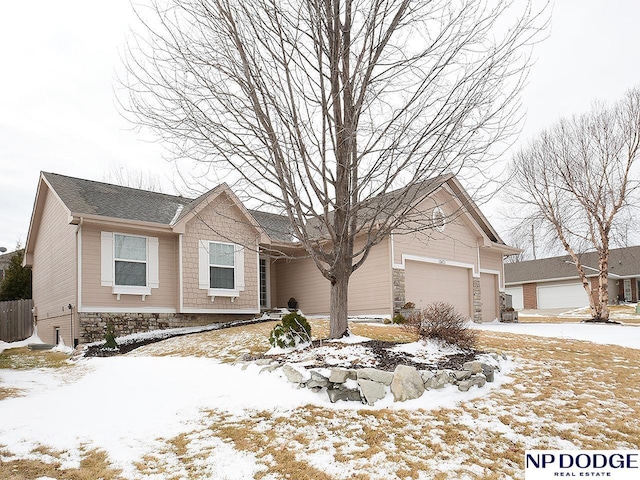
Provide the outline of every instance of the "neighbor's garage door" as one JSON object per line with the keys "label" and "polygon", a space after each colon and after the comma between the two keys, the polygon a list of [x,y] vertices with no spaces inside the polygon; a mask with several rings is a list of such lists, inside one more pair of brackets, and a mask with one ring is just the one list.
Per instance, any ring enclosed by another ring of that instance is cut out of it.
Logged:
{"label": "neighbor's garage door", "polygon": [[497,275],[485,273],[481,273],[480,278],[481,297],[482,305],[482,318],[483,322],[490,322],[494,320],[498,317],[498,311],[497,307],[498,303],[498,294]]}
{"label": "neighbor's garage door", "polygon": [[458,312],[466,317],[470,317],[470,269],[444,265],[411,261],[407,261],[405,273],[405,295],[406,301],[415,303],[418,308],[423,307],[430,303],[437,302],[444,302],[452,304]]}
{"label": "neighbor's garage door", "polygon": [[517,287],[509,287],[505,288],[505,293],[512,296],[512,307],[517,310],[524,309],[523,294],[523,287],[519,286]]}
{"label": "neighbor's garage door", "polygon": [[551,285],[537,286],[538,304],[538,309],[555,308],[565,308],[582,307],[590,304],[586,293],[582,285],[577,282],[572,284]]}

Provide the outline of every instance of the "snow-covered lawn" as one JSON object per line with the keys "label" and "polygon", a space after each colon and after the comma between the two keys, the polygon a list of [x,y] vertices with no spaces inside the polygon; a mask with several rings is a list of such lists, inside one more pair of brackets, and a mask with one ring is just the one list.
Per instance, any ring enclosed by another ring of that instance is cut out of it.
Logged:
{"label": "snow-covered lawn", "polygon": [[640,327],[631,325],[607,325],[588,323],[502,323],[495,321],[490,323],[478,324],[473,324],[473,327],[482,330],[496,332],[521,334],[563,339],[580,340],[603,344],[617,345],[631,348],[640,349]]}
{"label": "snow-covered lawn", "polygon": [[[10,393],[0,403],[0,478],[189,478],[236,479],[411,478],[440,479],[491,478],[522,478],[522,458],[526,448],[640,448],[639,403],[640,327],[581,325],[545,325],[548,338],[539,337],[535,325],[481,325],[481,348],[505,352],[511,360],[493,385],[463,393],[451,386],[443,391],[430,391],[418,400],[395,405],[388,398],[372,407],[343,402],[331,404],[325,396],[294,387],[277,373],[259,373],[261,367],[230,364],[241,353],[267,351],[266,337],[274,322],[168,339],[118,357],[84,359],[74,364],[45,363],[28,369],[0,368],[0,388]],[[354,333],[371,338],[406,338],[406,333],[394,326],[353,324]],[[315,336],[327,331],[326,322],[312,321]]]}

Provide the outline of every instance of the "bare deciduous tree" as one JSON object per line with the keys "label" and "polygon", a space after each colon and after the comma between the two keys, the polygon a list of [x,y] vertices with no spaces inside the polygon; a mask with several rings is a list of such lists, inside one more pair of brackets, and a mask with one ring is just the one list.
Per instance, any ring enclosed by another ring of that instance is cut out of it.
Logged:
{"label": "bare deciduous tree", "polygon": [[450,172],[485,178],[495,145],[509,138],[518,118],[518,97],[529,65],[529,47],[538,36],[542,20],[527,1],[509,0],[302,0],[170,0],[154,3],[151,12],[137,11],[146,31],[133,39],[126,56],[129,99],[123,102],[136,121],[155,130],[172,148],[177,159],[191,159],[218,177],[238,178],[235,189],[288,216],[294,234],[331,286],[331,338],[347,333],[347,294],[350,275],[363,264],[372,248],[414,213],[413,207],[429,190],[418,188],[427,179]]}
{"label": "bare deciduous tree", "polygon": [[157,192],[161,192],[161,188],[160,181],[158,177],[149,172],[144,172],[129,168],[130,167],[112,167],[104,176],[104,180],[107,182],[123,186]]}
{"label": "bare deciduous tree", "polygon": [[[522,204],[524,219],[552,232],[572,258],[589,299],[593,318],[598,321],[609,319],[608,290],[609,250],[612,238],[619,229],[625,235],[625,225],[618,221],[635,197],[639,186],[636,162],[640,153],[640,87],[629,91],[622,100],[610,106],[597,102],[589,113],[564,119],[532,141],[530,145],[516,154],[511,167],[512,188],[510,194]],[[591,285],[580,259],[580,254],[592,249],[598,253],[599,265],[597,298],[593,298]]]}

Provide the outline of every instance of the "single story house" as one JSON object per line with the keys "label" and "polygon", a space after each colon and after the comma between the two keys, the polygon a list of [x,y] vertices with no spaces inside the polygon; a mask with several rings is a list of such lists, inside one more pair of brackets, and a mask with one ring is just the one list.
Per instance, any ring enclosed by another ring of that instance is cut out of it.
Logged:
{"label": "single story house", "polygon": [[[38,334],[44,342],[84,343],[103,339],[107,322],[113,322],[119,335],[152,329],[195,325],[258,316],[265,308],[286,307],[291,296],[297,300],[299,308],[307,315],[326,315],[329,311],[330,286],[293,235],[287,217],[247,209],[225,183],[194,199],[97,182],[50,173],[41,173],[28,234],[24,263],[33,267],[33,301]],[[519,252],[504,243],[453,175],[447,175],[423,182],[428,193],[416,208],[430,215],[460,212],[452,220],[442,221],[433,230],[391,235],[373,248],[365,264],[350,277],[349,315],[391,315],[409,301],[420,307],[434,301],[452,302],[462,314],[479,321],[491,321],[499,315],[499,292],[504,289],[503,256]],[[284,257],[272,252],[287,252]]]}
{"label": "single story house", "polygon": [[[584,307],[589,305],[588,296],[579,278],[575,264],[569,255],[505,264],[505,273],[506,293],[511,295],[514,309],[543,309]],[[610,305],[620,302],[637,302],[640,289],[640,246],[610,249],[608,282],[609,300]],[[580,260],[591,283],[592,294],[597,293],[599,272],[598,263],[598,256],[596,252],[589,252],[581,255]]]}

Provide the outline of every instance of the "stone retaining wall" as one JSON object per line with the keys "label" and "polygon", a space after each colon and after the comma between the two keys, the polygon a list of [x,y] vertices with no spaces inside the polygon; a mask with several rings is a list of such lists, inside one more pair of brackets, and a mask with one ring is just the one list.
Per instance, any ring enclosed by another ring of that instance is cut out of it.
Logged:
{"label": "stone retaining wall", "polygon": [[108,323],[113,322],[116,337],[153,330],[184,327],[201,326],[216,323],[252,319],[254,315],[186,314],[164,313],[78,313],[79,318],[78,335],[80,344],[103,341]]}

